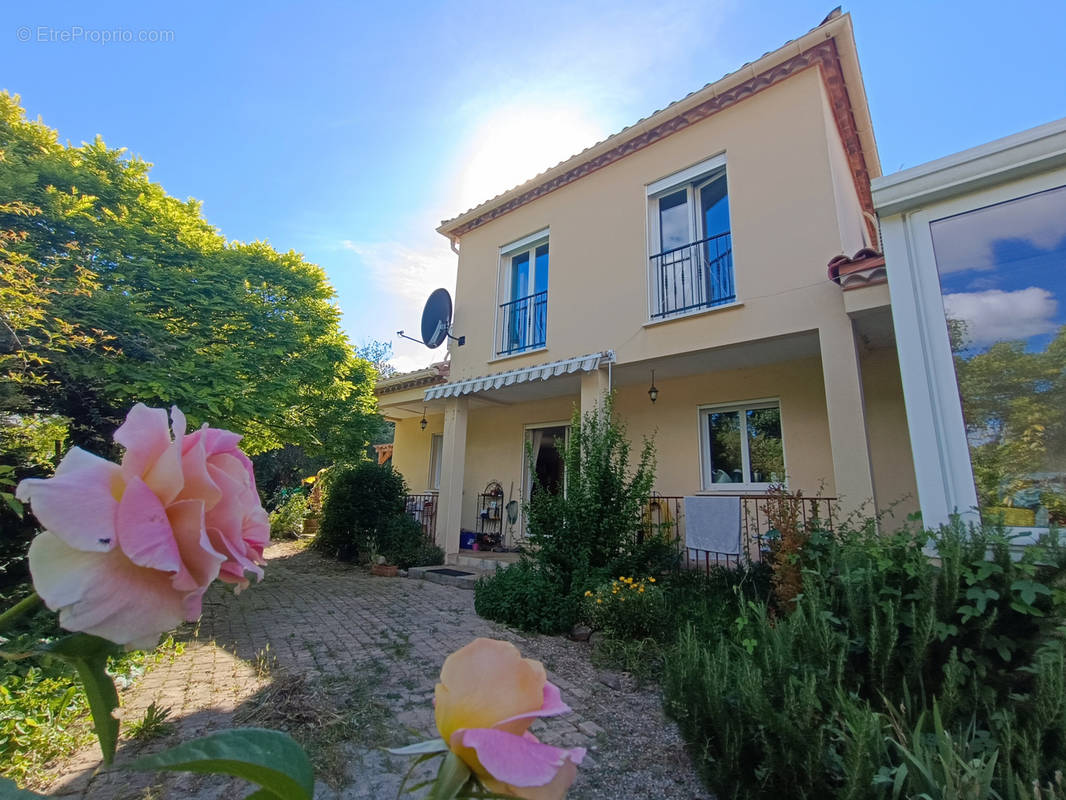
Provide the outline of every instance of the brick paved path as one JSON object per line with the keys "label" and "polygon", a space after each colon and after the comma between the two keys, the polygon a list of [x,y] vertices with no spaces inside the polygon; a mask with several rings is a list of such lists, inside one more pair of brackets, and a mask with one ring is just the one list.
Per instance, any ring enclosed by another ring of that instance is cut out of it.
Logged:
{"label": "brick paved path", "polygon": [[[361,569],[328,561],[290,545],[277,545],[267,552],[270,562],[264,582],[237,596],[217,586],[207,597],[198,629],[184,631],[185,653],[157,665],[123,696],[124,719],[139,720],[150,703],[172,708],[173,733],[151,742],[123,740],[116,763],[210,731],[237,724],[285,728],[303,742],[316,761],[317,800],[394,797],[409,760],[390,756],[379,749],[435,736],[430,698],[443,660],[451,652],[479,635],[512,640],[525,656],[540,659],[576,713],[536,723],[533,730],[543,740],[560,746],[588,746],[589,756],[569,797],[573,800],[622,797],[706,798],[673,725],[664,719],[656,691],[636,688],[626,675],[605,676],[589,664],[589,645],[558,638],[524,635],[475,616],[472,592],[415,580],[371,577]],[[242,798],[248,793],[247,784],[211,777],[187,775],[162,776],[100,770],[97,748],[82,752],[58,769],[50,789],[56,796],[102,800],[145,798]]]}

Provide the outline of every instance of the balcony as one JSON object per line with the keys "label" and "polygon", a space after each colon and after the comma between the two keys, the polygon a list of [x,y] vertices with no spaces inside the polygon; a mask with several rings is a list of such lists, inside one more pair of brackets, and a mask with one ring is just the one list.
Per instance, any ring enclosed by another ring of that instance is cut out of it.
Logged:
{"label": "balcony", "polygon": [[496,356],[505,356],[545,347],[546,341],[547,290],[517,299],[500,305],[498,321],[500,334],[496,352]]}
{"label": "balcony", "polygon": [[734,284],[731,233],[727,232],[664,251],[650,257],[651,295],[651,320],[657,320],[682,315],[734,302],[736,298]]}

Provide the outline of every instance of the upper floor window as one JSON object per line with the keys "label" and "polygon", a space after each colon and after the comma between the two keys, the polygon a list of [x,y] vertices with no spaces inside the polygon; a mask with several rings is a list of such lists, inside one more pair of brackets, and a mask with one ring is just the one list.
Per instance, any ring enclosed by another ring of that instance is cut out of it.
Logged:
{"label": "upper floor window", "polygon": [[724,156],[718,156],[648,186],[650,314],[652,319],[660,319],[693,312],[733,302],[735,297],[728,191]]}
{"label": "upper floor window", "polygon": [[546,346],[547,297],[549,270],[549,252],[548,231],[544,230],[501,248],[500,302],[497,317],[496,356],[503,356],[540,348]]}

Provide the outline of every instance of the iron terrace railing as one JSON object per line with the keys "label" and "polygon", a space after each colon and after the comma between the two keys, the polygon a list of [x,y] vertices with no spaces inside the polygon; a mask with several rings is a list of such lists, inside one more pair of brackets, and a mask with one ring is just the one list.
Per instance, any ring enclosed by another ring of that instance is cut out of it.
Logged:
{"label": "iron terrace railing", "polygon": [[436,528],[438,501],[438,495],[434,493],[425,493],[421,494],[406,495],[405,511],[421,525],[424,536],[428,542],[432,544],[436,542]]}
{"label": "iron terrace railing", "polygon": [[742,520],[740,556],[686,547],[684,497],[653,495],[647,503],[644,529],[646,535],[661,534],[673,539],[682,555],[682,565],[689,569],[701,569],[708,573],[712,567],[735,567],[760,561],[768,553],[769,545],[776,533],[771,527],[769,504],[787,502],[796,504],[796,514],[803,527],[807,529],[817,526],[825,530],[833,530],[837,514],[836,497],[794,497],[783,500],[766,494],[740,495]]}
{"label": "iron terrace railing", "polygon": [[547,290],[500,304],[499,325],[500,337],[497,349],[497,356],[506,355],[536,348],[543,347],[546,343]]}
{"label": "iron terrace railing", "polygon": [[650,257],[652,283],[652,319],[658,319],[733,302],[736,298],[734,284],[731,233],[727,232],[661,252]]}

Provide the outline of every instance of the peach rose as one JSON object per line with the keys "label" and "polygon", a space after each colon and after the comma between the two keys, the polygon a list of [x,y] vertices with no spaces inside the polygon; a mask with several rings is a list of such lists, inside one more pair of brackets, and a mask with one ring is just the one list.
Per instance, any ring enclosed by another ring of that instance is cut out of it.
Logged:
{"label": "peach rose", "polygon": [[159,635],[183,622],[200,618],[203,593],[216,577],[245,586],[247,571],[261,577],[262,551],[269,538],[269,524],[257,496],[249,460],[236,447],[240,437],[229,432],[205,427],[186,437],[186,419],[176,407],[171,410],[172,430],[165,411],[137,404],[113,438],[127,449],[119,466],[75,447],[62,459],[52,479],[24,479],[15,491],[18,498],[29,502],[44,530],[30,543],[29,564],[35,589],[49,607],[60,612],[60,625],[69,630],[87,632],[121,644],[143,647],[154,645]]}
{"label": "peach rose", "polygon": [[559,689],[547,680],[545,670],[540,662],[522,658],[517,648],[508,642],[479,638],[449,656],[445,661],[435,693],[435,717],[439,733],[448,746],[480,779],[490,791],[533,800],[557,800],[563,798],[576,776],[576,769],[585,756],[585,748],[562,749],[541,743],[527,730],[535,718],[564,714],[572,710],[561,700]]}

